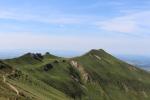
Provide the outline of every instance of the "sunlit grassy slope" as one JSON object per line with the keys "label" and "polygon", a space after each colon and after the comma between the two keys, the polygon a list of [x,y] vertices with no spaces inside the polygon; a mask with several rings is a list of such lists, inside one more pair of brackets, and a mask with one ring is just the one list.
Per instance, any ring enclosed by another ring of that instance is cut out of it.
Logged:
{"label": "sunlit grassy slope", "polygon": [[[68,59],[54,56],[48,53],[44,54],[46,55],[28,53],[22,56],[17,58],[4,60],[0,61],[0,100],[9,100],[7,99],[14,100],[16,99],[21,100],[79,100],[150,100],[150,74],[147,72],[117,59],[104,51],[105,50],[92,50],[82,56]],[[19,92],[18,96],[13,89],[8,86],[6,83],[12,84]],[[6,81],[4,84],[4,75],[6,77]]]}

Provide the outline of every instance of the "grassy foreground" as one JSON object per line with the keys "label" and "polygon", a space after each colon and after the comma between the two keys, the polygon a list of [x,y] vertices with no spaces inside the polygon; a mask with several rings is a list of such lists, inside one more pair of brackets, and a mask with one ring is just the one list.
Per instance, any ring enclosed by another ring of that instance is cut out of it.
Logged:
{"label": "grassy foreground", "polygon": [[[12,59],[0,60],[0,100],[59,100],[150,100],[150,73],[128,64],[116,58],[111,55],[100,49],[101,50],[92,50],[85,54],[79,57],[70,58],[70,59],[58,57],[47,53],[45,55],[28,53],[20,57]],[[17,95],[16,89],[19,93]]]}

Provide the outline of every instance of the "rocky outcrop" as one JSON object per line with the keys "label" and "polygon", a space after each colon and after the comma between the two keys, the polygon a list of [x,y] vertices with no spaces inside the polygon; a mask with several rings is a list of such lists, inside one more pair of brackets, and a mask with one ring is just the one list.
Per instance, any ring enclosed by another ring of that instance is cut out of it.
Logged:
{"label": "rocky outcrop", "polygon": [[44,58],[43,57],[41,53],[35,53],[37,54],[32,54],[32,57],[37,60],[41,60],[40,61]]}
{"label": "rocky outcrop", "polygon": [[87,82],[89,79],[89,74],[84,70],[86,69],[82,68],[84,67],[79,64],[78,63],[78,62],[73,60],[69,63],[73,66],[72,67],[76,68],[79,72],[80,72],[82,80],[85,82]]}

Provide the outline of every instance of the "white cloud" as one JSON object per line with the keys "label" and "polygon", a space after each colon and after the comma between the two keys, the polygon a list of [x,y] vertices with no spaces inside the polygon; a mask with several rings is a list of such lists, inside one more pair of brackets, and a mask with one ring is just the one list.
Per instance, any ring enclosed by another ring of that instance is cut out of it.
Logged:
{"label": "white cloud", "polygon": [[108,21],[98,23],[98,25],[101,29],[109,31],[119,32],[128,33],[135,32],[137,29],[138,28],[135,22],[130,20],[126,20],[122,18],[118,18]]}
{"label": "white cloud", "polygon": [[148,32],[149,31],[146,31],[150,29],[150,22],[149,18],[150,14],[150,11],[145,11],[143,12],[135,13],[123,16],[110,19],[105,21],[99,22],[96,23],[97,26],[101,29],[106,30],[104,31],[118,32],[127,33],[139,35],[142,34],[143,36],[143,34]]}
{"label": "white cloud", "polygon": [[24,33],[20,34],[16,33],[10,34],[6,33],[8,34],[0,34],[0,48],[1,46],[0,51],[7,50],[15,49],[15,50],[19,49],[31,51],[36,49],[37,50],[43,50],[41,49],[48,50],[64,50],[68,51],[70,50],[82,52],[84,51],[84,52],[94,48],[94,49],[98,49],[101,48],[106,50],[110,52],[111,53],[117,53],[123,54],[121,53],[128,54],[149,54],[150,49],[149,44],[149,38],[140,39],[135,38],[135,39],[130,38],[116,37],[114,40],[114,37],[106,37],[88,36],[77,36],[69,35],[65,36],[61,35],[57,36],[56,35],[50,36],[51,35],[46,35],[30,33]]}

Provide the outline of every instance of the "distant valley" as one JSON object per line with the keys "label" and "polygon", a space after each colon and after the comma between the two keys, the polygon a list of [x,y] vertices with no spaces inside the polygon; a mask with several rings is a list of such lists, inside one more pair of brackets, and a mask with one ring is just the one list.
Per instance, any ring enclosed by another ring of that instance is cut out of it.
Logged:
{"label": "distant valley", "polygon": [[133,65],[135,65],[143,69],[150,71],[150,56],[145,56],[131,55],[120,55],[116,57],[118,57],[118,58],[129,63]]}

